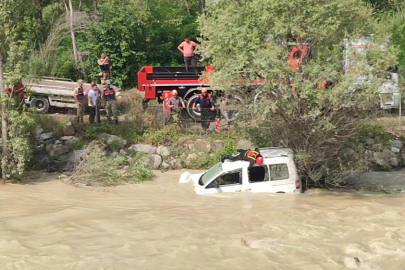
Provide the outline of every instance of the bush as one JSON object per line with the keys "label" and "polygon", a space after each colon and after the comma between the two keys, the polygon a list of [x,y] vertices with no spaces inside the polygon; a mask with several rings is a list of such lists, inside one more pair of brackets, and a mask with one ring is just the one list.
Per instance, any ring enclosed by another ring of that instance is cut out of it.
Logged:
{"label": "bush", "polygon": [[375,143],[388,144],[391,140],[395,139],[395,136],[387,132],[385,128],[379,125],[371,124],[366,124],[362,126],[361,127],[358,134],[359,138],[359,142],[365,143],[370,138],[375,140]]}
{"label": "bush", "polygon": [[[146,180],[150,180],[153,176],[152,172],[149,168],[145,159],[140,155],[136,155],[130,162],[126,161],[124,157],[111,158],[106,156],[106,153],[102,147],[95,142],[89,145],[86,149],[82,159],[79,164],[75,169],[69,181],[74,184],[81,183],[90,186],[96,185],[107,186],[122,184],[127,182],[134,183],[138,183]],[[120,166],[129,163],[127,171],[120,170]]]}
{"label": "bush", "polygon": [[1,168],[0,170],[2,174],[6,179],[17,180],[21,179],[32,156],[35,137],[35,131],[38,126],[33,117],[35,113],[25,109],[25,108],[20,109],[16,108],[13,99],[9,107],[6,111],[7,124],[7,135],[8,139],[7,144],[8,150],[7,154],[3,154],[1,157]]}

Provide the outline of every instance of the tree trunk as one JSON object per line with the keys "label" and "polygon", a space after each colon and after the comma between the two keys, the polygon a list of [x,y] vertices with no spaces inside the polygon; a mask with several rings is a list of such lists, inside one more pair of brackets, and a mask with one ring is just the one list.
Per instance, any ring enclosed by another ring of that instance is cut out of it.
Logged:
{"label": "tree trunk", "polygon": [[200,6],[201,14],[205,14],[205,0],[200,0]]}
{"label": "tree trunk", "polygon": [[73,9],[72,0],[68,0],[68,6],[65,2],[65,7],[67,14],[68,19],[69,21],[70,31],[72,42],[74,58],[75,63],[78,64],[81,60],[80,54],[79,53],[76,39],[74,29],[74,24]]}
{"label": "tree trunk", "polygon": [[[4,106],[1,106],[1,124],[2,144],[2,156],[7,155],[8,151],[7,144],[8,141],[7,136],[7,121]],[[2,99],[5,94],[5,91],[3,69],[3,55],[4,54],[0,53],[0,96]],[[6,178],[5,172],[3,169],[2,171],[2,178],[5,182]],[[0,101],[3,102],[3,101],[4,100]]]}
{"label": "tree trunk", "polygon": [[93,5],[95,14],[97,11],[97,3],[98,5],[97,0],[93,0]]}
{"label": "tree trunk", "polygon": [[189,5],[187,0],[185,0],[185,4],[187,12],[188,13],[190,14],[190,10]]}

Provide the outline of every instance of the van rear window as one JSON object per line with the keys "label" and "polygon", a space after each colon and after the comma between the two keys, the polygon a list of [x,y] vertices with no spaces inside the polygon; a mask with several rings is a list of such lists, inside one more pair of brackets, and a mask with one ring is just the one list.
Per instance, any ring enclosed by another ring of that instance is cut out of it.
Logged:
{"label": "van rear window", "polygon": [[270,180],[272,181],[288,179],[289,177],[288,167],[287,164],[272,164],[274,165],[269,165],[270,169]]}

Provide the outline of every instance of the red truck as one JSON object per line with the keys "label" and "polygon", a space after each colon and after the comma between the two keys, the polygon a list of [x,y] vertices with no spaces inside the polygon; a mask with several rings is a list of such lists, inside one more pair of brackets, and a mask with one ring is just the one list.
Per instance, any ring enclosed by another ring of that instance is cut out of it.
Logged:
{"label": "red truck", "polygon": [[[202,87],[206,87],[211,94],[214,90],[210,89],[209,79],[210,75],[214,70],[213,66],[197,67],[198,74],[191,72],[186,72],[185,67],[161,67],[143,66],[137,75],[138,79],[138,90],[145,93],[144,103],[147,103],[151,100],[156,100],[160,103],[162,103],[170,98],[170,90],[177,89],[179,96],[183,98],[187,105],[188,114],[194,119],[200,119],[199,107],[194,112],[191,108]],[[289,56],[287,61],[291,69],[298,70],[301,63],[307,54],[307,45],[294,47]],[[251,84],[262,84],[264,80],[258,79]],[[205,71],[205,79],[200,79],[201,74]],[[236,98],[242,102],[241,97],[236,97]]]}
{"label": "red truck", "polygon": [[[160,103],[164,103],[164,95],[167,100],[167,94],[174,89],[178,90],[178,95],[183,98],[186,103],[188,113],[193,119],[197,119],[201,116],[199,110],[193,111],[191,108],[202,87],[206,87],[212,93],[212,89],[209,88],[209,76],[213,70],[213,66],[201,67],[196,67],[198,74],[191,72],[186,72],[185,67],[160,67],[144,66],[138,73],[138,90],[145,93],[144,103],[146,103],[152,100],[156,100]],[[206,75],[204,80],[199,78],[204,70]]]}

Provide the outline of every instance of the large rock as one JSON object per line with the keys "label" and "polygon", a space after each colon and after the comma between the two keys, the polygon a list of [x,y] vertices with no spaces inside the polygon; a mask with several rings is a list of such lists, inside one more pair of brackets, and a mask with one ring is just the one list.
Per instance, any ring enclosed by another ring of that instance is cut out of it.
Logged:
{"label": "large rock", "polygon": [[222,151],[224,146],[223,145],[223,141],[221,140],[216,140],[212,145],[212,151],[217,152],[218,152]]}
{"label": "large rock", "polygon": [[52,163],[51,162],[51,160],[48,154],[38,154],[40,155],[35,155],[32,159],[32,169],[38,170],[47,169],[48,164]]}
{"label": "large rock", "polygon": [[69,147],[73,146],[75,143],[79,141],[79,139],[74,136],[64,136],[60,138],[60,142],[61,140],[63,144]]}
{"label": "large rock", "polygon": [[170,156],[171,153],[169,148],[165,146],[159,146],[157,149],[157,154],[161,155],[162,156]]}
{"label": "large rock", "polygon": [[240,140],[237,144],[237,149],[250,149],[254,148],[254,146],[252,142],[248,140]]}
{"label": "large rock", "polygon": [[74,136],[75,134],[75,129],[72,123],[70,122],[68,122],[63,128],[63,135],[68,136]]}
{"label": "large rock", "polygon": [[39,138],[41,142],[45,142],[44,143],[48,141],[51,141],[53,138],[54,133],[52,132],[48,132],[50,133],[44,133],[40,134]]}
{"label": "large rock", "polygon": [[177,158],[171,157],[170,157],[168,161],[168,165],[169,164],[171,169],[182,169],[181,161],[176,159]]}
{"label": "large rock", "polygon": [[35,132],[37,138],[44,132],[42,128],[37,128]]}
{"label": "large rock", "polygon": [[373,155],[373,161],[377,164],[383,167],[391,167],[391,164],[390,159],[396,157],[394,153],[387,149],[384,149],[383,152],[374,152]]}
{"label": "large rock", "polygon": [[375,144],[375,140],[371,138],[367,138],[369,139],[366,139],[366,145],[371,146],[373,146]]}
{"label": "large rock", "polygon": [[134,144],[136,145],[132,145],[127,149],[130,150],[132,152],[140,152],[148,154],[156,154],[156,152],[157,148],[153,146],[144,144]]}
{"label": "large rock", "polygon": [[195,164],[195,162],[199,159],[199,155],[195,153],[192,153],[188,155],[185,161],[186,166],[191,166],[189,165]]}
{"label": "large rock", "polygon": [[170,165],[167,163],[163,161],[161,165],[161,168],[165,170],[169,170],[170,169]]}
{"label": "large rock", "polygon": [[398,167],[399,165],[399,160],[396,158],[390,158],[389,162],[390,160],[390,165],[393,167]]}
{"label": "large rock", "polygon": [[396,147],[391,147],[391,151],[394,153],[400,153],[400,149]]}
{"label": "large rock", "polygon": [[55,159],[59,157],[64,154],[68,153],[70,150],[67,146],[63,145],[48,145],[46,148],[50,156]]}
{"label": "large rock", "polygon": [[114,148],[115,149],[121,149],[126,146],[127,142],[127,141],[119,137],[114,135],[110,135],[109,139],[106,142],[106,144],[110,147]]}
{"label": "large rock", "polygon": [[148,163],[151,169],[159,169],[159,168],[162,163],[162,157],[160,155],[154,154],[150,154],[152,155],[148,155]]}
{"label": "large rock", "polygon": [[99,137],[109,148],[114,149],[122,149],[127,143],[127,141],[115,135],[111,135],[106,133],[101,133],[99,136]]}
{"label": "large rock", "polygon": [[74,170],[75,168],[80,162],[85,152],[85,150],[75,150],[65,155],[63,155],[59,158],[60,160],[59,162],[62,169],[62,171],[67,171],[69,172]]}
{"label": "large rock", "polygon": [[211,144],[206,141],[201,139],[197,139],[194,143],[194,150],[198,152],[208,153],[211,149]]}
{"label": "large rock", "polygon": [[395,140],[391,142],[391,146],[400,150],[402,150],[404,143],[400,140]]}

